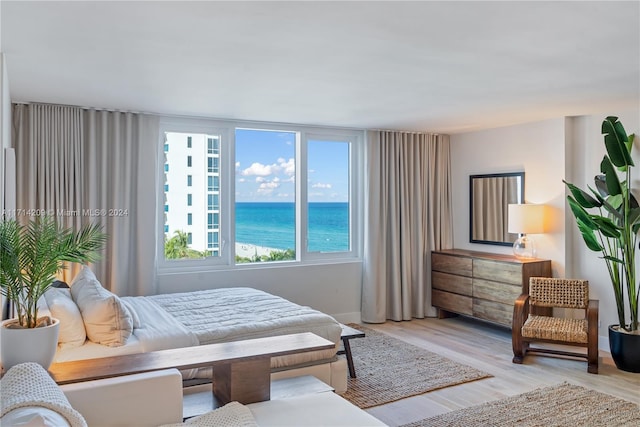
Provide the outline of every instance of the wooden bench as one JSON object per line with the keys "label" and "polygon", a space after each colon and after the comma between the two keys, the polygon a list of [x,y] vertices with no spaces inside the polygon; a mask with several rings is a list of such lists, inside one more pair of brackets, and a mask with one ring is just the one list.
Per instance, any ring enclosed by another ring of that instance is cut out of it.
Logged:
{"label": "wooden bench", "polygon": [[184,369],[207,367],[213,367],[213,388],[214,402],[223,405],[231,401],[237,401],[244,404],[270,400],[270,366],[272,357],[335,348],[333,343],[312,333],[301,333],[240,341],[172,349],[143,353],[57,363],[51,365],[48,372],[59,385],[173,368]]}

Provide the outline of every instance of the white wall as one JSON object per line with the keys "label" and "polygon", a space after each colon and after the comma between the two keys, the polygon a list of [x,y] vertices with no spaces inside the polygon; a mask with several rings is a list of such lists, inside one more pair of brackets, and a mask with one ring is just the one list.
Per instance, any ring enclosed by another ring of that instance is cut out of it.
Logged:
{"label": "white wall", "polygon": [[224,271],[170,274],[163,274],[158,276],[158,293],[177,292],[176,283],[179,283],[179,288],[184,291],[243,286],[256,288],[285,298],[302,305],[306,305],[329,314],[342,322],[360,322],[362,267],[361,261],[316,265],[277,267],[247,266],[247,268]]}
{"label": "white wall", "polygon": [[[599,164],[605,152],[600,126],[606,114],[555,119],[451,136],[454,224],[454,247],[496,253],[511,253],[511,248],[507,247],[469,243],[469,174],[525,171],[525,200],[530,203],[543,203],[551,206],[551,218],[552,232],[535,236],[538,249],[538,257],[552,260],[553,276],[558,277],[575,277],[590,280],[591,297],[600,300],[600,348],[608,350],[608,325],[618,323],[613,295],[604,262],[586,248],[577,230],[571,213],[566,203],[567,190],[561,180],[565,179],[583,188],[593,183],[593,178],[599,171]],[[629,134],[633,133],[640,134],[640,109],[610,113],[619,117]],[[634,171],[634,187],[640,188],[640,137],[633,152],[638,165]]]}
{"label": "white wall", "polygon": [[564,275],[565,255],[564,230],[564,185],[562,181],[564,173],[565,118],[544,121],[475,132],[451,135],[451,152],[453,191],[454,233],[454,247],[459,248],[495,253],[512,254],[511,246],[503,246],[469,243],[469,175],[476,174],[512,172],[525,172],[525,199],[526,203],[543,204],[548,206],[550,231],[546,234],[534,236],[539,258],[551,259],[554,275],[560,276]]}

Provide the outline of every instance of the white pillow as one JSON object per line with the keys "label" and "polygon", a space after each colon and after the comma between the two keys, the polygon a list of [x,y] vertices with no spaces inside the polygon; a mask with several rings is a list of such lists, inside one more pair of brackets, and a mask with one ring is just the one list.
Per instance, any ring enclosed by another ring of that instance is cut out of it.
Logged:
{"label": "white pillow", "polygon": [[133,327],[131,315],[124,307],[119,297],[103,288],[91,270],[84,266],[71,285],[71,294],[81,312],[88,339],[99,344],[115,347],[124,345],[131,334]]}
{"label": "white pillow", "polygon": [[60,321],[58,342],[59,348],[75,348],[83,345],[86,339],[86,332],[82,316],[79,309],[73,300],[69,289],[50,288],[45,292],[44,296],[52,316]]}

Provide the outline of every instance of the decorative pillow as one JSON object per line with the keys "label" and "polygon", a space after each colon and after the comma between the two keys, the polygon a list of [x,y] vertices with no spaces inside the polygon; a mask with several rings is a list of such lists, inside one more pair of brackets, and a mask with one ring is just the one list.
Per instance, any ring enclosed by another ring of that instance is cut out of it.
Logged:
{"label": "decorative pillow", "polygon": [[89,268],[84,267],[71,284],[71,294],[81,312],[88,339],[99,344],[115,347],[124,345],[131,334],[133,327],[131,315],[124,307],[119,297],[103,288],[93,273]]}
{"label": "decorative pillow", "polygon": [[83,345],[86,339],[86,332],[82,316],[79,309],[73,300],[69,289],[50,288],[45,292],[44,296],[52,316],[60,321],[58,342],[59,348],[74,348]]}

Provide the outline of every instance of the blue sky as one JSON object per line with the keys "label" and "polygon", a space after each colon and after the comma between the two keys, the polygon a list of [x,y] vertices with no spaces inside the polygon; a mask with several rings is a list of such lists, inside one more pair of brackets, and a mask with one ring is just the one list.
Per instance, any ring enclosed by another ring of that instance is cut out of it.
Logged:
{"label": "blue sky", "polygon": [[[295,133],[238,129],[236,133],[236,202],[293,202],[295,198]],[[348,143],[317,141],[309,141],[308,148],[308,182],[308,197],[310,202],[348,202]]]}

